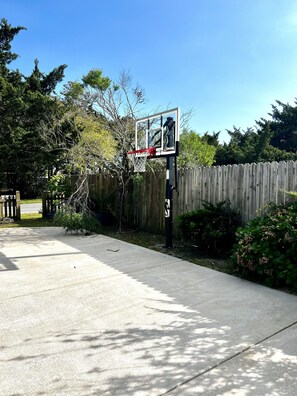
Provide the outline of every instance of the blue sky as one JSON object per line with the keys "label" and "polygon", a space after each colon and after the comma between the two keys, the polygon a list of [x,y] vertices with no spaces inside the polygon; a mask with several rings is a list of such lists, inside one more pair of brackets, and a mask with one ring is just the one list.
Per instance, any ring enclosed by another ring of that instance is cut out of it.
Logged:
{"label": "blue sky", "polygon": [[195,112],[189,125],[198,133],[221,131],[221,140],[227,140],[226,129],[232,129],[233,125],[244,129],[255,125],[255,120],[266,117],[276,99],[293,104],[297,93],[297,2],[293,0],[112,0],[105,1],[95,0],[0,0],[0,17],[5,18],[14,26],[23,24],[28,30],[19,33],[13,44],[13,50],[21,56],[12,66],[27,75],[32,71],[35,57],[39,59],[40,70],[47,72],[61,64],[68,64],[64,82],[78,80],[92,68],[101,68],[111,79],[116,79],[122,70],[129,70],[134,82],[144,88],[147,100],[145,107],[145,112],[179,106],[182,112],[193,108]]}

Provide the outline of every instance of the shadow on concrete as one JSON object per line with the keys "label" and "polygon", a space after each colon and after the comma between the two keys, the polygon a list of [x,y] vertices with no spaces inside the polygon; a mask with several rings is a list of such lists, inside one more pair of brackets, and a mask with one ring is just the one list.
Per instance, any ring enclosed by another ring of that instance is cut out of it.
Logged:
{"label": "shadow on concrete", "polygon": [[8,258],[0,252],[0,272],[5,271],[9,271],[18,270],[18,267]]}
{"label": "shadow on concrete", "polygon": [[[48,332],[45,337],[26,339],[23,343],[29,348],[31,344],[36,350],[36,345],[43,349],[47,349],[45,353],[30,355],[19,355],[9,360],[11,363],[24,362],[29,368],[37,363],[41,366],[48,361],[63,360],[63,356],[69,355],[69,363],[71,368],[71,357],[81,355],[81,367],[84,368],[84,361],[95,360],[98,356],[98,363],[86,371],[81,370],[77,379],[77,372],[58,375],[51,381],[50,388],[54,395],[67,390],[67,394],[100,395],[159,395],[163,394],[184,395],[231,395],[242,394],[250,396],[259,395],[270,395],[287,396],[296,394],[296,386],[297,364],[296,355],[292,353],[284,353],[283,349],[264,344],[245,352],[238,362],[231,360],[224,365],[219,365],[211,370],[209,354],[217,355],[217,350],[223,347],[216,336],[224,331],[218,327],[205,329],[198,339],[194,336],[197,329],[195,319],[186,325],[180,325],[158,331],[133,327],[126,331],[117,330],[96,332],[83,332],[78,329],[62,333]],[[177,384],[187,382],[188,376],[194,368],[196,374],[195,378],[183,386],[176,388]],[[181,334],[190,332],[194,335],[181,342]],[[151,366],[151,373],[144,371],[144,364]],[[103,362],[99,357],[103,349],[105,357]],[[178,312],[186,320],[190,319],[184,313]],[[132,360],[134,365],[124,365]],[[35,394],[47,394],[49,393],[40,391]]]}
{"label": "shadow on concrete", "polygon": [[[54,238],[76,250],[98,261],[98,272],[94,272],[93,279],[89,279],[84,296],[98,294],[92,306],[85,306],[83,301],[79,301],[83,321],[69,329],[61,317],[61,331],[52,330],[50,322],[51,314],[50,307],[48,314],[48,328],[43,335],[28,337],[21,341],[20,352],[9,354],[7,359],[0,359],[9,365],[24,362],[29,369],[36,370],[36,360],[41,368],[56,361],[66,367],[61,374],[58,369],[48,380],[48,390],[41,389],[45,384],[40,383],[38,395],[48,394],[49,390],[54,394],[113,395],[159,395],[167,393],[177,395],[191,395],[198,394],[209,395],[236,394],[243,390],[245,396],[266,395],[276,394],[282,396],[296,393],[297,351],[281,344],[276,348],[268,338],[293,322],[297,317],[292,311],[297,298],[223,274],[187,263],[180,260],[102,236],[65,236],[53,231],[48,238]],[[113,304],[113,312],[109,306],[109,301],[104,301],[103,307],[98,303],[104,296],[104,288],[111,288],[110,298],[118,301],[119,322],[110,323],[107,319],[117,314]],[[47,243],[42,230],[35,230],[33,236],[23,239],[23,243],[38,243],[41,249],[43,243]],[[75,298],[81,286],[76,286],[67,291],[69,299]],[[54,309],[62,309],[65,296],[61,293]],[[143,295],[136,301],[139,285],[143,287]],[[111,272],[99,273],[102,266],[111,268]],[[296,338],[296,325],[292,334],[292,343]],[[294,393],[287,393],[291,385]],[[78,356],[80,364],[73,363]],[[62,259],[63,254],[55,254]]]}

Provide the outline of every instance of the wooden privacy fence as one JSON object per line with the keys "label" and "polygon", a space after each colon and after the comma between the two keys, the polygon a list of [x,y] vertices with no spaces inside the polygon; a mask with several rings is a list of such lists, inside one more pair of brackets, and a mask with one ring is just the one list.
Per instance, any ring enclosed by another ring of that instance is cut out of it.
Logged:
{"label": "wooden privacy fence", "polygon": [[244,221],[247,221],[263,213],[269,203],[285,203],[288,199],[288,194],[284,191],[297,191],[297,161],[280,162],[233,165],[209,167],[201,167],[193,169],[180,170],[180,193],[176,201],[176,213],[183,213],[201,208],[204,200],[213,203],[228,200],[231,202],[231,207],[239,211]]}
{"label": "wooden privacy fence", "polygon": [[21,215],[20,208],[20,192],[16,190],[16,194],[2,195],[0,197],[0,219],[7,218],[12,218],[15,220],[19,220]]}
{"label": "wooden privacy fence", "polygon": [[163,233],[165,224],[164,208],[166,177],[165,171],[156,173],[152,172],[147,172],[142,174],[143,178],[143,182],[133,183],[129,191],[126,203],[126,212],[128,225],[132,227],[139,227],[142,229],[155,233]]}
{"label": "wooden privacy fence", "polygon": [[[239,211],[245,222],[263,213],[269,203],[283,203],[289,198],[285,191],[297,191],[297,161],[280,162],[204,167],[179,170],[179,193],[174,192],[174,216],[201,208],[204,201],[215,203],[222,201],[229,200],[232,208]],[[144,173],[142,182],[133,185],[128,194],[126,202],[126,211],[128,224],[133,227],[138,226],[152,232],[164,232],[164,226],[165,171],[156,173],[150,172]],[[116,182],[107,175],[90,175],[90,182],[99,199],[108,193],[114,192],[116,188]]]}

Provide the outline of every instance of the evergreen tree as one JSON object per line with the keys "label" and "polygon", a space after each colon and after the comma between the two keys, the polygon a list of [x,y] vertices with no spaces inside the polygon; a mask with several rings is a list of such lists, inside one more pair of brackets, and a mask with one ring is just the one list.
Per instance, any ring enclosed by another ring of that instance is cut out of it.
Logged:
{"label": "evergreen tree", "polygon": [[230,138],[229,143],[225,143],[217,147],[215,158],[217,165],[236,164],[242,163],[282,161],[283,160],[297,160],[297,106],[293,106],[277,101],[277,105],[272,105],[271,122],[263,118],[257,121],[257,129],[249,128],[245,131],[241,131],[240,128],[234,128],[233,131],[228,131]]}
{"label": "evergreen tree", "polygon": [[7,76],[11,73],[7,67],[12,61],[17,59],[18,55],[12,52],[11,51],[11,43],[16,35],[22,30],[25,30],[25,27],[21,26],[16,27],[12,27],[3,17],[0,23],[0,64],[1,76]]}
{"label": "evergreen tree", "polygon": [[271,141],[272,146],[284,151],[288,152],[297,153],[297,100],[295,99],[295,106],[285,104],[280,101],[276,101],[276,105],[272,105],[272,113],[268,114],[272,117],[272,121],[268,121],[262,118],[258,123],[261,129],[264,129],[267,124],[269,123],[272,132]]}
{"label": "evergreen tree", "polygon": [[213,134],[211,135],[207,132],[201,137],[202,141],[203,141],[212,146],[217,147],[220,145],[219,138],[220,132],[213,132]]}
{"label": "evergreen tree", "polygon": [[[17,70],[10,69],[10,63],[18,57],[11,50],[11,43],[14,38],[24,27],[13,27],[3,18],[0,24],[0,66],[1,70],[0,81],[0,183],[3,185],[8,183],[10,188],[14,183],[14,187],[21,190],[23,196],[37,194],[36,188],[44,178],[46,168],[58,162],[62,152],[57,148],[49,150],[40,132],[41,124],[48,124],[51,128],[55,119],[62,118],[65,113],[66,109],[54,94],[54,90],[58,82],[62,81],[66,65],[61,65],[47,74],[42,73],[39,69],[37,60],[30,76],[26,77]],[[75,140],[75,133],[69,124],[64,124],[65,133],[73,134]],[[6,180],[13,175],[13,181]]]}

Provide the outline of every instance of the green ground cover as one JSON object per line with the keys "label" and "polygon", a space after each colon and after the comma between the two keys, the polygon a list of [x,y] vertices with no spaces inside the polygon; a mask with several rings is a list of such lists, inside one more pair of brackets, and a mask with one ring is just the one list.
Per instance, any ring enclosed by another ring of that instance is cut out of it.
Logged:
{"label": "green ground cover", "polygon": [[21,216],[21,220],[16,221],[12,223],[2,224],[0,224],[0,228],[5,228],[24,227],[46,227],[53,226],[53,221],[50,219],[44,219],[42,218],[42,214],[36,213],[32,213],[30,214],[22,214]]}
{"label": "green ground cover", "polygon": [[42,199],[41,198],[38,198],[34,199],[21,199],[20,203],[23,204],[41,203],[42,203]]}

